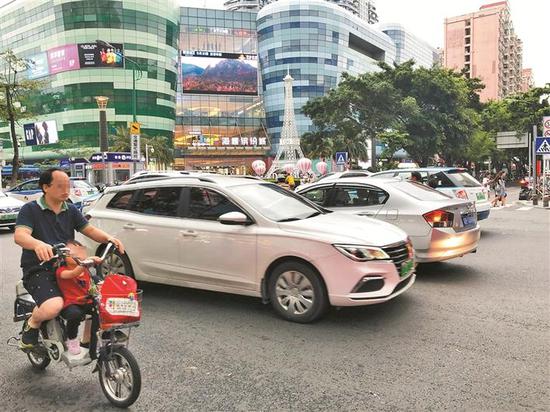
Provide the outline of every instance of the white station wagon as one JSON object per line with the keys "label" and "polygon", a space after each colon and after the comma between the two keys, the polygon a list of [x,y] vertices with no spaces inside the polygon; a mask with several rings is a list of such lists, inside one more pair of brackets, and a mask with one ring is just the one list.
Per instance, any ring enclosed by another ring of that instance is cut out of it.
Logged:
{"label": "white station wagon", "polygon": [[[415,282],[413,250],[405,232],[390,224],[373,219],[332,213],[285,189],[252,177],[206,175],[167,178],[108,188],[88,213],[93,224],[121,239],[126,249],[126,255],[114,255],[101,269],[125,273],[139,280],[260,297],[266,302],[271,302],[276,312],[288,320],[305,323],[319,318],[329,306],[357,306],[385,302],[406,291]],[[92,251],[100,254],[100,246],[85,238]]]}

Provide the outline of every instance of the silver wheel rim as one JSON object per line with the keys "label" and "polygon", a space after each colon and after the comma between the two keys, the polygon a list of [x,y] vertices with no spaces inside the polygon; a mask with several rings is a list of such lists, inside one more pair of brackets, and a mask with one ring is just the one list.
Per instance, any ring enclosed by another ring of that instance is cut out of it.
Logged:
{"label": "silver wheel rim", "polygon": [[109,364],[109,369],[113,372],[109,377],[107,374],[107,368],[105,364],[101,369],[102,379],[106,391],[111,397],[117,401],[124,401],[131,395],[133,387],[133,378],[130,366],[127,360],[123,356],[118,353],[113,353],[112,358],[105,362]]}
{"label": "silver wheel rim", "polygon": [[125,265],[123,259],[118,255],[113,253],[109,256],[103,261],[101,266],[102,272],[103,277],[104,277],[112,273],[118,273],[127,275]]}
{"label": "silver wheel rim", "polygon": [[276,295],[279,305],[288,313],[296,315],[302,315],[308,312],[313,305],[315,297],[312,284],[305,275],[297,271],[286,271],[279,276],[276,283]]}

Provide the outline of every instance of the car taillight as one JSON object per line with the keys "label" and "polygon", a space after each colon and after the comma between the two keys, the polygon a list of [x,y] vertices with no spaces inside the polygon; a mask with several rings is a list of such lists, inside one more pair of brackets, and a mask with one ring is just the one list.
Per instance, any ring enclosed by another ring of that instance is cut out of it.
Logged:
{"label": "car taillight", "polygon": [[82,193],[80,189],[74,189],[74,194],[77,196],[82,196]]}
{"label": "car taillight", "polygon": [[430,226],[435,227],[452,227],[453,225],[454,217],[453,213],[441,210],[434,210],[423,215],[424,218]]}
{"label": "car taillight", "polygon": [[458,189],[460,190],[454,190],[455,197],[468,200],[468,196],[466,191],[462,189]]}

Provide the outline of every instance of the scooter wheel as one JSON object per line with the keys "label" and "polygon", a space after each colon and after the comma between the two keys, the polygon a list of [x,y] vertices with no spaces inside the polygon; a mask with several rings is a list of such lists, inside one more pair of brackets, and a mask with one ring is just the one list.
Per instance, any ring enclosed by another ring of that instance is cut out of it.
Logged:
{"label": "scooter wheel", "polygon": [[27,352],[27,356],[33,368],[37,370],[43,370],[49,365],[51,361],[49,357],[48,356],[43,354],[39,354],[33,351]]}
{"label": "scooter wheel", "polygon": [[137,399],[140,393],[141,387],[141,376],[139,366],[136,360],[130,351],[125,347],[118,347],[113,349],[110,353],[103,356],[99,359],[99,381],[104,394],[113,405],[120,408],[126,408],[133,404]]}

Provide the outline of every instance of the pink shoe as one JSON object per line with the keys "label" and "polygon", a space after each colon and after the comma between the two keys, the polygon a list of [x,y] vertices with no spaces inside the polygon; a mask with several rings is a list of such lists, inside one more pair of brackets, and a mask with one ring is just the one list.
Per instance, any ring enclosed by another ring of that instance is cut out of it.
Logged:
{"label": "pink shoe", "polygon": [[80,346],[80,342],[78,338],[74,338],[76,339],[71,339],[67,340],[66,344],[68,349],[69,354],[74,355],[79,355],[81,351]]}

